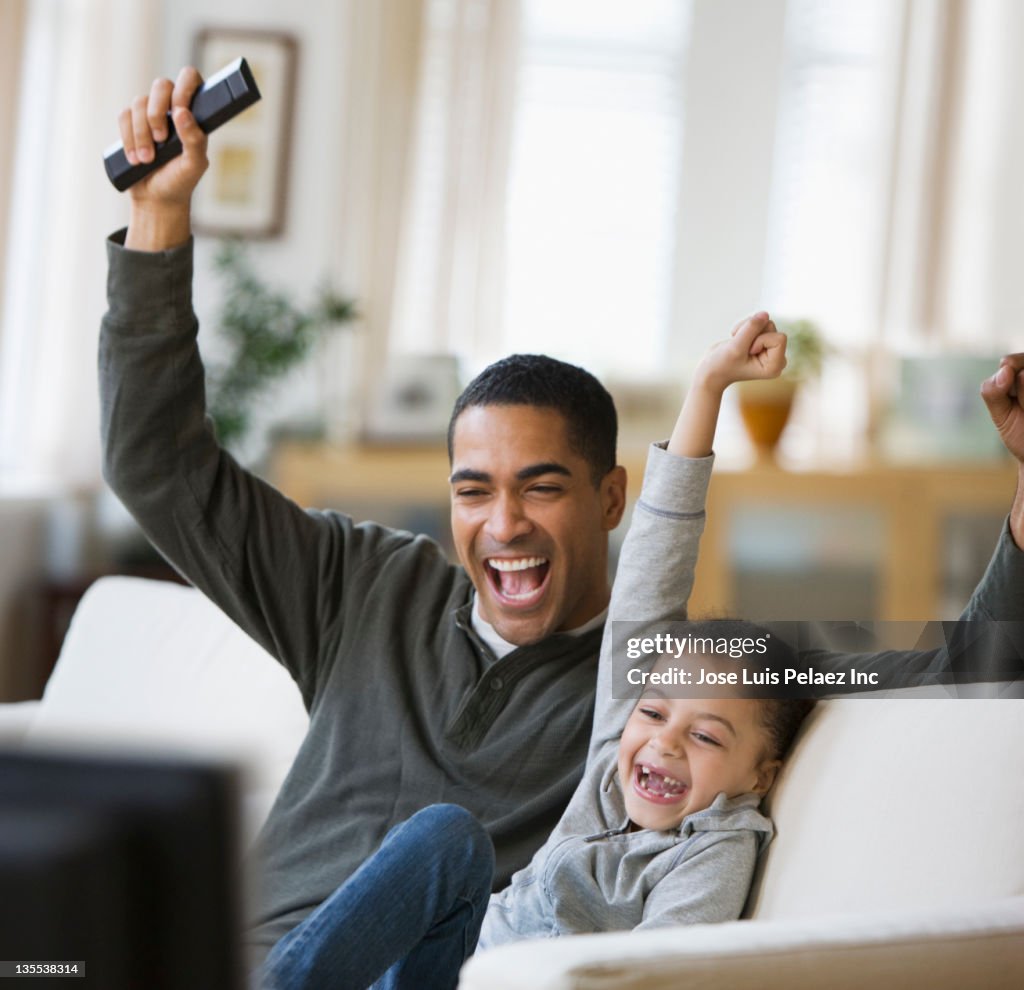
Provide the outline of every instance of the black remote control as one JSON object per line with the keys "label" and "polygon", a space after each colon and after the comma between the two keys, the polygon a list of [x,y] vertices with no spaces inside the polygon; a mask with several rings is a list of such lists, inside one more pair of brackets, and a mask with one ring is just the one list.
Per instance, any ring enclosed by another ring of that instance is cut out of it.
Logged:
{"label": "black remote control", "polygon": [[[199,126],[204,132],[209,133],[261,98],[251,70],[245,59],[240,57],[208,79],[195,93],[190,108]],[[151,162],[132,165],[128,160],[121,141],[110,147],[104,154],[104,164],[108,177],[117,190],[123,191],[182,152],[182,144],[168,113],[169,137],[164,141],[156,144],[154,158]]]}

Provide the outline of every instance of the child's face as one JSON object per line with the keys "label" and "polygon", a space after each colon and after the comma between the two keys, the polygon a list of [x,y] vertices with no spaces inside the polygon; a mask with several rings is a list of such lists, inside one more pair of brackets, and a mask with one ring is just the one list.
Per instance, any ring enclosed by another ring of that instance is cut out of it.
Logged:
{"label": "child's face", "polygon": [[619,777],[629,818],[637,827],[664,831],[678,826],[686,816],[709,807],[719,793],[724,792],[730,797],[750,792],[763,794],[770,788],[780,761],[765,758],[767,735],[760,722],[759,701],[747,699],[671,699],[650,693],[640,700],[627,721],[619,746]]}

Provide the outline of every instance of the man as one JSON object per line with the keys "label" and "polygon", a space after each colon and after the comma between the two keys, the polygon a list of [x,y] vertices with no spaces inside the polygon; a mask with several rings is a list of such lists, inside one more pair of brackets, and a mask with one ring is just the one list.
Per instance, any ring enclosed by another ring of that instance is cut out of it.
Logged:
{"label": "man", "polygon": [[[529,860],[555,824],[581,774],[589,736],[599,640],[608,599],[607,534],[622,518],[626,472],[615,464],[615,414],[608,395],[588,374],[549,359],[517,358],[491,368],[467,390],[453,417],[450,437],[453,533],[462,567],[452,567],[432,542],[332,513],[305,512],[236,465],[217,445],[203,416],[203,368],[195,344],[196,323],[191,304],[190,200],[206,166],[205,139],[186,110],[200,78],[185,68],[175,82],[159,80],[120,115],[121,134],[129,161],[151,161],[154,141],[166,137],[169,108],[185,152],[132,188],[130,222],[122,243],[110,242],[109,311],[104,319],[100,359],[106,477],[158,548],[193,582],[292,672],[310,713],[310,730],[260,837],[263,881],[253,930],[254,962],[333,892],[377,846],[389,828],[429,802],[462,804],[484,823],[496,847],[498,887]],[[967,610],[972,617],[1019,618],[1024,567],[1024,482],[992,565]],[[986,400],[1007,447],[1024,463],[1024,355],[1014,355],[985,388]]]}

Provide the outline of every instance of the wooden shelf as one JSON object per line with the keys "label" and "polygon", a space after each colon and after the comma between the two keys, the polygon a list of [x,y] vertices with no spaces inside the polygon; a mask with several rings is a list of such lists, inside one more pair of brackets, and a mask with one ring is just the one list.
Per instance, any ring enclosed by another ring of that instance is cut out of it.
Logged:
{"label": "wooden shelf", "polygon": [[306,507],[341,507],[350,502],[380,501],[429,504],[447,504],[449,496],[447,455],[442,447],[365,447],[361,446],[341,447],[318,443],[288,443],[277,445],[271,461],[271,477],[274,484],[292,499]]}
{"label": "wooden shelf", "polygon": [[877,615],[860,617],[889,621],[939,618],[941,599],[942,550],[949,518],[952,514],[1006,514],[1015,493],[1017,472],[1011,463],[1003,463],[912,467],[867,464],[854,468],[789,471],[770,466],[716,471],[709,491],[707,527],[701,545],[693,603],[694,611],[736,609],[735,576],[729,548],[729,533],[739,511],[791,509],[869,510],[881,519],[883,556],[877,563],[880,587]]}
{"label": "wooden shelf", "polygon": [[[860,617],[887,620],[935,619],[940,614],[942,555],[948,518],[953,514],[1002,514],[1009,510],[1018,477],[1013,463],[1003,462],[920,466],[897,466],[875,463],[789,470],[772,465],[716,466],[708,501],[708,522],[702,543],[692,604],[693,612],[733,613],[737,607],[735,567],[729,549],[730,533],[740,513],[783,509],[868,511],[880,519],[882,555],[877,562],[879,590],[877,614]],[[326,444],[281,444],[271,463],[272,481],[302,505],[343,508],[380,504],[434,507],[445,512],[448,502],[448,461],[443,447],[332,447]],[[643,448],[626,450],[621,458],[629,473],[631,497],[638,493],[647,451]]]}

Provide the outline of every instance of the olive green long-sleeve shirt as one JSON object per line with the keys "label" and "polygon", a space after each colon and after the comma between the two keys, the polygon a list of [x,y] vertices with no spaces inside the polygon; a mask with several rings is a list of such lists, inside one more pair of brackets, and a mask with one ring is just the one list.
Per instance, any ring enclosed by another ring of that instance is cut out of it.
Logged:
{"label": "olive green long-sleeve shirt", "polygon": [[105,476],[149,538],[171,563],[290,671],[310,713],[310,729],[259,838],[257,911],[252,939],[265,950],[329,896],[377,846],[390,828],[431,802],[452,802],[466,807],[484,823],[496,846],[498,887],[527,862],[557,822],[581,775],[590,734],[601,627],[577,636],[559,634],[496,659],[470,627],[472,583],[431,539],[352,520],[342,513],[305,511],[243,468],[218,446],[204,415],[204,374],[196,344],[197,323],[191,306],[192,246],[150,255],[124,250],[114,237],[109,243],[109,308],[102,325],[100,363]]}

